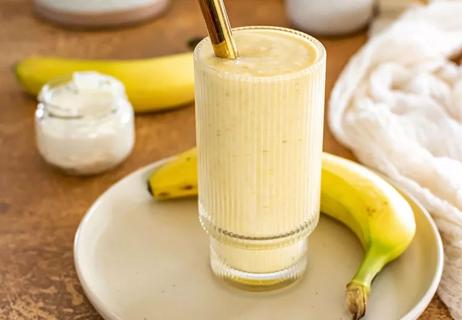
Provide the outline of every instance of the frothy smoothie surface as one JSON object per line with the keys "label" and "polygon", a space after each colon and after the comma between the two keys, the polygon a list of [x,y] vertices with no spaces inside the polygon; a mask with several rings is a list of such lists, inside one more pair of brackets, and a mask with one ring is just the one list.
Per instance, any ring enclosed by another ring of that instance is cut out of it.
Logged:
{"label": "frothy smoothie surface", "polygon": [[318,59],[318,51],[316,47],[301,36],[282,31],[267,29],[257,30],[253,29],[251,30],[239,30],[233,31],[233,34],[239,54],[239,58],[235,60],[217,58],[214,54],[210,41],[204,43],[200,51],[200,57],[207,65],[219,70],[237,74],[256,76],[260,77],[269,76],[281,75],[301,70],[313,64]]}

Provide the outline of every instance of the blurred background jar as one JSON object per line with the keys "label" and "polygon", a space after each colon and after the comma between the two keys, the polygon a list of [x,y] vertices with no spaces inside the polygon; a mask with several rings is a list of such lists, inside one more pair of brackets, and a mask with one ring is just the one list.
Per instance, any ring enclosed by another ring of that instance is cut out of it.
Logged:
{"label": "blurred background jar", "polygon": [[133,109],[126,96],[123,84],[115,78],[94,72],[77,72],[72,75],[51,81],[43,87],[39,95],[39,102],[35,115],[35,124],[37,148],[45,161],[69,174],[80,175],[96,174],[112,168],[122,162],[131,152],[135,142],[134,119]]}
{"label": "blurred background jar", "polygon": [[91,28],[117,26],[136,23],[151,19],[161,14],[169,5],[170,0],[34,0],[36,12],[41,16],[56,23],[72,27],[84,27]]}
{"label": "blurred background jar", "polygon": [[373,17],[375,5],[375,0],[286,0],[286,7],[289,18],[296,27],[308,33],[316,35],[326,35],[330,36],[348,34],[359,30],[365,27]]}

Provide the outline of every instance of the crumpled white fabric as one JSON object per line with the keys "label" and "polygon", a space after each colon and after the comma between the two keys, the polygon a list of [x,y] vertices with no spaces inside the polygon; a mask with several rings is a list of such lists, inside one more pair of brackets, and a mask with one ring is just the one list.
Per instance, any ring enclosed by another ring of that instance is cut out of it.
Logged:
{"label": "crumpled white fabric", "polygon": [[342,143],[352,149],[360,161],[384,173],[399,183],[411,193],[431,212],[443,238],[446,260],[442,279],[438,292],[455,319],[462,319],[462,68],[449,59],[462,51],[462,2],[435,2],[427,6],[410,9],[387,29],[374,36],[350,61],[335,85],[330,101],[329,125],[336,138]]}

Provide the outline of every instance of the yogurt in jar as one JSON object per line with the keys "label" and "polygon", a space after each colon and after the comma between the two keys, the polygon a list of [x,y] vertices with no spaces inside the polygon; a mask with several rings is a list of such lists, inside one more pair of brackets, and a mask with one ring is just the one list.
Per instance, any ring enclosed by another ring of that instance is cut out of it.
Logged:
{"label": "yogurt in jar", "polygon": [[124,84],[114,78],[94,72],[80,72],[68,77],[54,81],[44,86],[39,95],[39,103],[36,112],[35,122],[37,146],[40,153],[47,162],[72,174],[95,174],[114,167],[126,158],[133,149],[135,139],[134,126],[134,114],[133,109],[125,94]]}

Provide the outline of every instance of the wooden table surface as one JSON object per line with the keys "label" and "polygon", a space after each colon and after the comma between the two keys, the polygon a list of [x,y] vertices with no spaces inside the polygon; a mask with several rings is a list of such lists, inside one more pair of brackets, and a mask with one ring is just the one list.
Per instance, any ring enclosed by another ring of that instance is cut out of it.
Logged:
{"label": "wooden table surface", "polygon": [[[161,18],[143,25],[124,29],[86,32],[65,30],[38,19],[34,15],[31,2],[24,0],[1,0],[0,9],[0,233],[0,319],[101,319],[84,296],[74,269],[72,249],[74,234],[83,215],[95,199],[112,184],[135,169],[167,156],[180,152],[194,144],[194,112],[193,105],[167,112],[136,116],[136,143],[134,153],[119,167],[102,175],[84,178],[67,176],[45,164],[35,148],[33,120],[36,103],[34,99],[23,94],[15,80],[12,66],[21,58],[32,55],[52,55],[88,58],[141,58],[187,51],[186,41],[191,38],[205,35],[205,28],[197,5],[194,0],[174,0],[170,10]],[[228,10],[233,26],[252,25],[289,25],[280,0],[228,0]],[[366,40],[365,33],[337,39],[321,39],[328,51],[327,82],[327,98],[339,73],[349,58]],[[438,298],[434,299],[421,319],[451,319],[445,307]],[[351,158],[352,154],[336,142],[326,127],[324,147],[327,151]]]}

